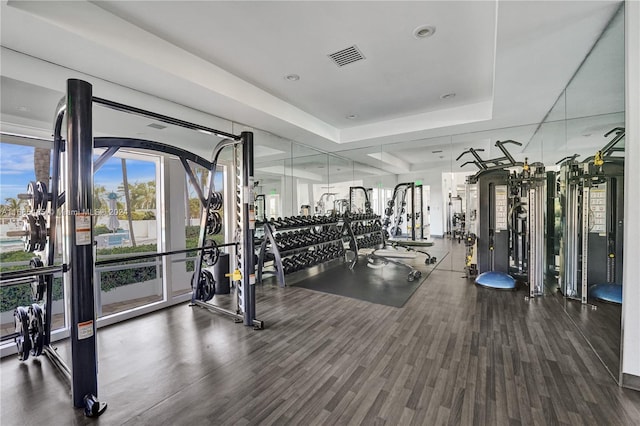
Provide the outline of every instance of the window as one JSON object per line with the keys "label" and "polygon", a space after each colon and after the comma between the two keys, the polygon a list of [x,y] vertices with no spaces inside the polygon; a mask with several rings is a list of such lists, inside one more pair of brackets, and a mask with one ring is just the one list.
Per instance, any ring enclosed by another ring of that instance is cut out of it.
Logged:
{"label": "window", "polygon": [[[159,157],[147,156],[119,151],[117,155],[108,160],[94,175],[94,239],[96,243],[96,261],[121,257],[127,254],[147,254],[159,252],[160,248],[158,233],[158,217],[157,213],[158,199],[157,183]],[[161,257],[96,267],[94,276],[96,288],[100,288],[97,305],[99,317],[110,315],[164,300]]]}
{"label": "window", "polygon": [[[35,256],[34,252],[24,252],[24,238],[7,236],[7,232],[22,230],[24,217],[32,213],[27,200],[20,199],[18,195],[26,193],[28,184],[37,180],[49,183],[49,165],[51,153],[51,142],[11,137],[12,143],[6,141],[4,136],[0,146],[0,271],[27,269],[30,261]],[[8,287],[0,287],[0,325],[2,338],[15,332],[13,313],[17,306],[29,306],[33,301],[31,283]],[[55,275],[53,285],[52,330],[65,328],[65,307],[62,280],[59,275]],[[55,264],[61,264],[60,249],[61,245],[59,232]],[[47,212],[39,212],[48,221]]]}

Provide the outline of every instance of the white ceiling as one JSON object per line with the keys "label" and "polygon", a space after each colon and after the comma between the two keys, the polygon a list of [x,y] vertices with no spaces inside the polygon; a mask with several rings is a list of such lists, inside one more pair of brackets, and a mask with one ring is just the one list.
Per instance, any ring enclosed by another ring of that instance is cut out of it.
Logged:
{"label": "white ceiling", "polygon": [[[19,52],[49,62],[200,111],[289,138],[326,151],[354,150],[360,161],[397,173],[424,169],[447,163],[472,141],[463,141],[448,151],[434,138],[428,150],[420,149],[426,138],[477,131],[476,143],[482,144],[487,138],[483,130],[540,123],[620,5],[618,1],[320,1],[281,2],[261,1],[69,1],[4,1],[0,4],[2,57],[2,121],[33,127],[53,119],[42,105],[18,112],[18,107],[42,97],[55,98],[64,91],[64,81],[56,81],[35,71],[12,68],[12,53]],[[356,44],[366,59],[338,68],[326,55]],[[372,157],[373,145],[410,141],[413,145],[396,146],[397,164],[386,164]],[[424,24],[436,26],[433,37],[416,40],[412,30]],[[198,151],[206,142],[183,139],[177,144]],[[528,132],[520,132],[526,143],[536,126],[525,126]],[[299,74],[300,81],[286,81],[285,74]],[[94,93],[113,100],[115,93]],[[456,92],[453,98],[441,99],[442,94]],[[43,92],[24,86],[23,79]],[[277,142],[269,148],[284,152]],[[444,150],[434,159],[433,150]],[[344,118],[356,113],[357,119]]]}

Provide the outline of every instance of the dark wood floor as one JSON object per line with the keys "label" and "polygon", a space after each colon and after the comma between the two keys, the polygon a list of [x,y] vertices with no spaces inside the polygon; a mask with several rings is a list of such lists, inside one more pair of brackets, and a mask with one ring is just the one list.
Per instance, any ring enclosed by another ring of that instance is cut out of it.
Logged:
{"label": "dark wood floor", "polygon": [[[107,412],[95,422],[84,418],[81,411],[72,409],[67,387],[47,360],[19,363],[13,356],[1,362],[1,425],[72,424],[149,425],[258,424],[517,425],[521,424],[640,425],[640,393],[618,387],[563,309],[562,303],[550,296],[525,302],[526,292],[502,292],[479,288],[462,279],[460,272],[436,269],[401,309],[298,288],[267,286],[258,290],[258,314],[268,327],[257,332],[202,309],[182,305],[98,331],[100,399],[110,403]],[[66,344],[60,344],[60,352],[67,357]]]}

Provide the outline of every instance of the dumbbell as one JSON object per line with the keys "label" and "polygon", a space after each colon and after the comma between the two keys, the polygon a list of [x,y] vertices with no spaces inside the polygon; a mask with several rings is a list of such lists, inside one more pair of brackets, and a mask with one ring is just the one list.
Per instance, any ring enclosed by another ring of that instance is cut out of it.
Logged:
{"label": "dumbbell", "polygon": [[282,264],[283,272],[284,274],[288,274],[292,272],[292,267],[290,259],[287,258],[282,260]]}
{"label": "dumbbell", "polygon": [[300,270],[305,268],[306,266],[307,268],[307,263],[302,255],[298,255],[293,257],[293,259],[296,265],[296,270]]}
{"label": "dumbbell", "polygon": [[411,270],[408,275],[408,281],[411,282],[421,277],[421,272],[417,270]]}
{"label": "dumbbell", "polygon": [[318,259],[318,263],[322,263],[326,261],[327,257],[326,252],[325,250],[319,250],[317,254]]}
{"label": "dumbbell", "polygon": [[319,263],[319,259],[316,253],[310,252],[309,252],[308,256],[309,262],[309,266],[311,266],[315,265]]}

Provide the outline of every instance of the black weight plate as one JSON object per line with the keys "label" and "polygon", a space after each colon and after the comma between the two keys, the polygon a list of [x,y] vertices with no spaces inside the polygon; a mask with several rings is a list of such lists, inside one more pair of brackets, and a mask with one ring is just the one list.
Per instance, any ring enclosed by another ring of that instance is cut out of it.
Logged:
{"label": "black weight plate", "polygon": [[38,194],[39,199],[37,204],[35,208],[38,210],[43,211],[46,209],[46,205],[48,200],[48,191],[47,184],[39,180],[36,184],[36,191]]}
{"label": "black weight plate", "polygon": [[199,282],[200,292],[199,290],[200,300],[205,302],[210,300],[214,297],[215,293],[215,280],[212,273],[208,270],[201,270],[201,276]]}
{"label": "black weight plate", "polygon": [[30,306],[28,311],[30,326],[29,333],[32,347],[31,350],[31,355],[38,356],[42,354],[44,339],[44,316],[42,310],[38,304],[35,303]]}
{"label": "black weight plate", "polygon": [[38,233],[37,229],[36,217],[30,214],[23,219],[23,230],[28,234],[23,237],[24,245],[24,252],[34,252],[38,243]]}
{"label": "black weight plate", "polygon": [[36,217],[37,229],[36,227],[37,240],[35,244],[35,251],[45,250],[47,245],[47,223],[45,218],[43,215],[39,215]]}
{"label": "black weight plate", "polygon": [[205,240],[203,252],[202,257],[203,261],[209,266],[215,265],[218,261],[220,252],[216,242],[213,240]]}
{"label": "black weight plate", "polygon": [[29,337],[29,322],[27,310],[23,307],[17,307],[14,312],[15,331],[19,334],[15,339],[18,351],[19,360],[24,361],[28,359],[31,349],[31,341]]}
{"label": "black weight plate", "polygon": [[[44,275],[34,275],[33,280],[31,285],[32,293],[32,297],[34,301],[41,301],[44,297],[45,288],[46,288]],[[35,257],[30,260],[29,264],[30,268],[38,268],[44,266],[42,261],[37,257]]]}

